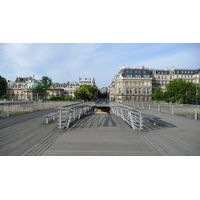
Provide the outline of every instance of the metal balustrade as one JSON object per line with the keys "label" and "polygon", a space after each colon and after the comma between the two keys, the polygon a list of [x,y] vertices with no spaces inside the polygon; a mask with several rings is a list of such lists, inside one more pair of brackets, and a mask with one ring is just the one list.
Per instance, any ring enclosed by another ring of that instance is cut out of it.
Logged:
{"label": "metal balustrade", "polygon": [[123,119],[127,124],[131,126],[133,130],[142,130],[143,128],[143,120],[142,111],[130,106],[124,104],[118,103],[110,102],[111,108],[110,113],[113,114],[114,114]]}
{"label": "metal balustrade", "polygon": [[67,129],[71,126],[78,120],[85,116],[92,114],[93,114],[94,110],[93,106],[91,105],[87,105],[90,103],[84,103],[86,104],[65,107],[61,107],[59,112],[58,121],[58,128],[61,129],[65,128]]}

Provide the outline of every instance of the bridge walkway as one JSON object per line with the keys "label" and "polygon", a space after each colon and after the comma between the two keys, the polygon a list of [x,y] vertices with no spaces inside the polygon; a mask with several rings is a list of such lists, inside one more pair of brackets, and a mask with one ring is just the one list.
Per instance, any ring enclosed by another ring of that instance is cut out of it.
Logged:
{"label": "bridge walkway", "polygon": [[50,147],[41,155],[48,156],[110,156],[139,156],[143,155],[152,156],[156,155],[153,151],[143,140],[139,135],[135,132],[122,120],[115,115],[107,114],[96,114],[85,117],[81,120],[77,122],[70,128]]}
{"label": "bridge walkway", "polygon": [[148,110],[142,111],[147,114],[151,114],[160,117],[156,126],[155,126],[150,121],[149,123],[145,122],[145,126],[143,131],[134,131],[121,119],[114,115],[108,114],[96,114],[85,118],[75,124],[69,129],[48,149],[42,155],[78,155],[76,156],[86,155],[97,156],[95,155],[110,156],[116,156],[114,155],[123,156],[129,155],[136,156],[134,155],[143,156],[151,156],[155,155],[162,156],[196,156],[200,155],[200,125],[198,121],[180,116]]}
{"label": "bridge walkway", "polygon": [[55,111],[54,109],[25,114],[7,118],[0,118],[0,156],[11,155],[11,156],[26,155],[53,155],[61,155],[80,156],[84,155],[91,156],[97,155],[102,156],[132,156],[136,155],[141,156],[167,155],[176,156],[200,156],[200,126],[199,121],[175,115],[148,110],[143,110],[144,113],[154,115],[159,117],[159,124],[155,126],[150,122],[149,123],[145,122],[145,126],[143,131],[135,131],[128,126],[122,119],[110,114],[96,114],[84,117],[67,130],[66,129],[60,130],[57,127],[57,121],[52,121],[47,125],[43,116],[44,115]]}

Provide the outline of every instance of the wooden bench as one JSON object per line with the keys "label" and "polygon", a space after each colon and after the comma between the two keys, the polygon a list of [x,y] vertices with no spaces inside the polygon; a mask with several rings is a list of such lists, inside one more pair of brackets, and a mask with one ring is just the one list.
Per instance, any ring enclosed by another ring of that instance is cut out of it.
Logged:
{"label": "wooden bench", "polygon": [[50,123],[49,122],[49,118],[52,117],[55,122],[55,118],[58,113],[58,112],[54,113],[51,113],[43,116],[46,118],[46,124]]}
{"label": "wooden bench", "polygon": [[150,120],[153,121],[153,125],[156,125],[157,120],[161,118],[158,117],[153,115],[147,114],[143,114],[143,117],[148,119],[147,120],[149,123]]}

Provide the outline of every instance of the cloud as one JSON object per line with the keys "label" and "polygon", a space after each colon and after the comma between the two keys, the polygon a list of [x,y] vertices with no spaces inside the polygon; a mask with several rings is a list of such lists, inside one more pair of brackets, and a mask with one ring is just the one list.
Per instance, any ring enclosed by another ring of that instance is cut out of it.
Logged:
{"label": "cloud", "polygon": [[18,76],[24,77],[35,74],[36,79],[40,79],[43,76],[48,76],[53,79],[54,82],[78,81],[78,77],[94,77],[99,87],[108,86],[111,82],[113,77],[119,72],[120,66],[124,64],[128,67],[133,66],[145,65],[146,67],[157,68],[162,68],[174,66],[177,68],[182,67],[188,68],[199,67],[200,60],[199,56],[200,44],[155,44],[147,43],[138,44],[140,43],[132,44],[116,43],[112,44],[90,43],[33,43],[23,44],[0,44],[0,69],[1,75],[8,79],[14,80]]}

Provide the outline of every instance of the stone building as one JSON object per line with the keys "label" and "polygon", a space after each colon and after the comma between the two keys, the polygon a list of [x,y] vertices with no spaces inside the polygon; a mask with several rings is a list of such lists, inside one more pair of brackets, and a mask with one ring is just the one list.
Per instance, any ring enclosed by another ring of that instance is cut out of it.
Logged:
{"label": "stone building", "polygon": [[96,80],[92,77],[90,78],[79,78],[79,86],[82,85],[89,85],[97,88],[95,81]]}
{"label": "stone building", "polygon": [[[41,93],[36,89],[40,82],[32,77],[17,77],[15,81],[7,81],[7,88],[6,93],[8,96],[9,100],[37,100],[44,99],[45,97],[43,93]],[[48,90],[46,94],[46,98],[48,99],[53,95],[57,97],[61,97],[68,96],[72,98],[72,99],[75,98],[74,93],[77,88],[81,85],[84,84],[88,84],[94,86],[96,86],[94,79],[95,78],[88,78],[90,79],[85,78],[83,79],[79,78],[79,84],[78,82],[74,82],[58,83],[53,82],[50,90]]]}
{"label": "stone building", "polygon": [[144,101],[150,101],[152,100],[151,96],[153,92],[157,87],[161,87],[165,92],[166,85],[175,79],[179,78],[195,83],[200,84],[200,69],[195,70],[193,69],[176,69],[173,67],[170,69],[166,68],[163,70],[150,69],[143,67],[145,66],[140,66],[136,68],[133,67],[127,68],[124,66],[122,66],[118,74],[119,75],[115,75],[109,88],[109,96],[110,100],[114,100],[118,102]]}

